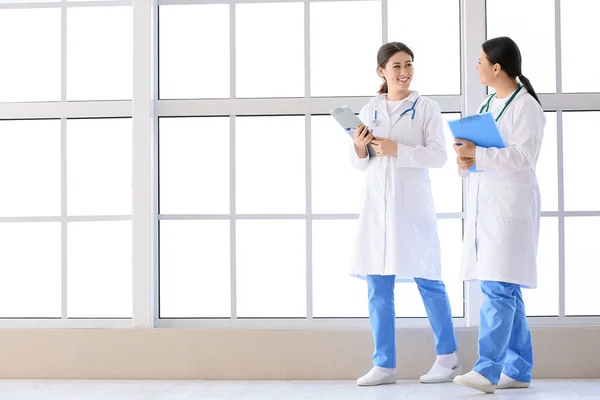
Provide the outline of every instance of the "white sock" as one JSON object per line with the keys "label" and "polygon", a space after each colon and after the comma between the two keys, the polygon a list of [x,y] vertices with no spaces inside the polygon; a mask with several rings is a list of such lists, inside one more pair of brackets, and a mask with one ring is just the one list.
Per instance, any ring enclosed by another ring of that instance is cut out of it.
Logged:
{"label": "white sock", "polygon": [[437,355],[436,362],[436,364],[438,364],[446,368],[452,368],[457,365],[458,359],[456,353],[450,353],[452,354],[441,355]]}

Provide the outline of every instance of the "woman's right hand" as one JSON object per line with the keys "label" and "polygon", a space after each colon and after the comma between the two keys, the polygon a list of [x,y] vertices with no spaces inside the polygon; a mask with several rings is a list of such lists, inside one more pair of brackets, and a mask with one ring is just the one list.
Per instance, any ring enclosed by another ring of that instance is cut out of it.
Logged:
{"label": "woman's right hand", "polygon": [[372,131],[368,131],[370,130],[362,124],[354,131],[354,143],[357,148],[361,149],[366,148],[367,145],[372,141],[374,137]]}

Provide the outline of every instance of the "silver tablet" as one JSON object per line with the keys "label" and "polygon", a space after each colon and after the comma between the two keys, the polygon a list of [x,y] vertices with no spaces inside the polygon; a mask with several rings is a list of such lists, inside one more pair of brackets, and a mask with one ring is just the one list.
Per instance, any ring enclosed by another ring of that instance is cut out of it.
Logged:
{"label": "silver tablet", "polygon": [[[361,120],[355,114],[350,107],[345,105],[329,110],[330,115],[335,119],[343,130],[354,140],[354,133],[356,128],[362,124]],[[374,157],[376,156],[375,149],[369,144],[367,148],[369,156]]]}

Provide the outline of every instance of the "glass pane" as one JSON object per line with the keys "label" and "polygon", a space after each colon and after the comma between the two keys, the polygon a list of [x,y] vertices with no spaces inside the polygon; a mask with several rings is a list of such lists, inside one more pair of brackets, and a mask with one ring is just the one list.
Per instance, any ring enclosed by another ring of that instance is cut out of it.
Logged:
{"label": "glass pane", "polygon": [[349,276],[349,271],[352,254],[350,250],[355,239],[357,224],[357,220],[313,220],[313,227],[312,273],[313,279],[313,317],[345,317],[349,318],[356,317],[368,317],[367,286],[367,281]]}
{"label": "glass pane", "polygon": [[600,135],[591,133],[600,125],[600,112],[564,112],[563,117],[563,143],[564,165],[564,198],[566,211],[600,211],[600,185],[590,183],[597,181],[596,175],[597,167],[597,150],[600,146]]}
{"label": "glass pane", "polygon": [[[411,88],[418,91],[422,94],[434,94],[438,95],[455,94],[460,94],[461,75],[460,70],[460,16],[459,12],[460,2],[456,0],[422,0],[418,1],[388,0],[388,40],[401,42],[407,45],[413,52],[415,56],[415,74]],[[443,32],[443,34],[423,35],[423,24],[424,20],[438,32]],[[443,62],[443,68],[440,67]]]}
{"label": "glass pane", "polygon": [[[458,169],[456,161],[456,154],[453,148],[454,141],[448,125],[444,122],[444,132],[446,144],[446,151],[448,159],[445,165],[441,168],[430,168],[429,171],[431,181],[435,207],[437,213],[460,213],[462,210],[462,179],[458,174]],[[443,116],[444,121],[460,118],[460,113],[449,114],[444,113]]]}
{"label": "glass pane", "polygon": [[600,63],[600,53],[596,51],[589,51],[581,45],[587,42],[592,38],[600,38],[600,26],[597,21],[600,14],[600,3],[596,0],[570,0],[561,2],[561,29],[562,71],[562,86],[563,92],[600,92],[600,80],[598,76],[597,67]]}
{"label": "glass pane", "polygon": [[565,297],[566,314],[572,316],[600,315],[600,292],[597,287],[597,283],[600,279],[600,256],[598,242],[600,235],[600,217],[572,217],[565,219]]}
{"label": "glass pane", "polygon": [[242,117],[236,119],[236,193],[237,199],[236,210],[238,214],[253,214],[304,213],[306,209],[305,186],[305,116],[294,117]]}
{"label": "glass pane", "polygon": [[[447,290],[450,302],[453,317],[464,317],[463,302],[463,282],[459,280],[460,257],[462,246],[462,219],[438,219],[438,231],[441,247],[442,278]],[[396,283],[395,295],[396,317],[426,317],[426,313],[421,296],[418,290],[417,285],[413,282]]]}
{"label": "glass pane", "polygon": [[404,317],[426,317],[426,312],[419,292],[417,286],[414,282],[396,282],[395,291],[395,304],[396,316],[397,318]]}
{"label": "glass pane", "polygon": [[0,172],[0,186],[2,190],[0,197],[0,216],[10,217],[21,216],[56,216],[61,214],[61,165],[60,120],[24,120],[22,121],[0,121]]}
{"label": "glass pane", "polygon": [[131,221],[126,221],[101,222],[76,222],[68,224],[68,249],[67,253],[68,271],[68,318],[130,318],[132,314],[131,242]]}
{"label": "glass pane", "polygon": [[[547,0],[526,1],[518,0],[487,0],[487,39],[502,36],[508,36],[516,42],[520,49],[523,58],[522,67],[522,72],[531,82],[537,93],[556,93],[555,23],[555,0]],[[535,16],[535,25],[532,25],[532,16]],[[471,67],[475,69],[476,59]]]}
{"label": "glass pane", "polygon": [[311,123],[311,149],[312,212],[316,214],[359,213],[360,208],[362,188],[364,184],[365,177],[364,172],[359,171],[351,165],[349,154],[353,145],[353,141],[331,116],[312,116]]}
{"label": "glass pane", "polygon": [[230,221],[160,221],[160,318],[210,317],[231,317],[230,255]]}
{"label": "glass pane", "polygon": [[222,4],[212,5],[172,5],[159,7],[160,20],[159,39],[159,66],[160,98],[164,99],[183,98],[230,98],[230,12],[229,5]]}
{"label": "glass pane", "polygon": [[306,222],[302,220],[243,220],[237,222],[236,248],[237,308],[238,317],[306,317]]}
{"label": "glass pane", "polygon": [[101,7],[67,8],[67,100],[117,100],[132,99],[133,73],[132,57],[133,53],[133,46],[132,9],[129,5],[119,7]]}
{"label": "glass pane", "polygon": [[160,213],[165,214],[229,214],[230,207],[230,119],[226,117],[209,117],[205,118],[159,118],[160,144]]}
{"label": "glass pane", "polygon": [[4,61],[0,63],[0,102],[49,101],[59,101],[61,97],[61,13],[60,9],[3,9],[0,13],[0,39],[0,52]]}
{"label": "glass pane", "polygon": [[541,204],[542,211],[558,211],[558,183],[557,160],[557,137],[556,112],[546,112],[545,115],[547,120],[544,132],[544,137],[542,142],[542,146],[537,164],[536,171],[542,199]]}
{"label": "glass pane", "polygon": [[61,224],[54,222],[32,223],[0,223],[0,317],[11,318],[61,318]]}
{"label": "glass pane", "polygon": [[450,301],[453,317],[464,317],[464,283],[459,279],[460,271],[460,261],[462,249],[462,219],[438,219],[438,232],[441,248],[442,278],[446,287]]}
{"label": "glass pane", "polygon": [[557,316],[559,313],[559,291],[558,234],[558,219],[553,217],[541,217],[539,242],[538,249],[537,266],[538,286],[535,290],[527,289],[522,289],[527,316]]}
{"label": "glass pane", "polygon": [[132,175],[132,142],[131,119],[88,119],[68,120],[67,125],[67,203],[69,215],[126,215],[131,214],[132,191],[131,185]]}
{"label": "glass pane", "polygon": [[312,97],[325,96],[353,96],[372,95],[376,94],[381,82],[376,72],[377,62],[377,52],[382,43],[381,12],[381,3],[377,1],[337,1],[335,2],[311,2],[310,29],[311,93]]}
{"label": "glass pane", "polygon": [[304,65],[304,3],[293,3],[271,4],[236,4],[236,97],[303,97],[305,92]]}

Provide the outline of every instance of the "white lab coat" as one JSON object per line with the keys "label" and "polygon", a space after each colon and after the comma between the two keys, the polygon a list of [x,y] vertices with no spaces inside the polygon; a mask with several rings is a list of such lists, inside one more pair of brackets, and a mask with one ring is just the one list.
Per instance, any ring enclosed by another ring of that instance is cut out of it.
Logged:
{"label": "white lab coat", "polygon": [[[442,118],[438,104],[414,91],[393,110],[389,118],[385,95],[378,95],[362,108],[358,118],[371,129],[376,137],[389,138],[398,142],[398,157],[386,156],[361,159],[357,156],[352,142],[350,153],[351,162],[358,169],[366,172],[363,193],[363,199],[358,224],[358,232],[349,274],[363,278],[367,275],[395,275],[397,281],[409,281],[416,277],[437,280],[441,279],[440,245],[437,230],[436,212],[434,206],[428,168],[441,168],[447,159]],[[399,115],[413,104],[418,97],[414,119],[411,123],[411,112],[398,119]],[[378,113],[379,126],[373,126],[375,109]]]}
{"label": "white lab coat", "polygon": [[[537,272],[536,263],[540,217],[540,194],[535,170],[543,138],[543,131],[546,121],[543,110],[531,95],[523,87],[508,107],[497,123],[506,145],[505,149],[476,147],[476,167],[484,172],[469,173],[459,172],[466,179],[468,195],[463,248],[461,260],[461,279],[466,280],[487,280],[513,283],[532,288],[537,287]],[[491,105],[490,110],[495,118],[499,113],[504,102],[494,99],[498,106]]]}

